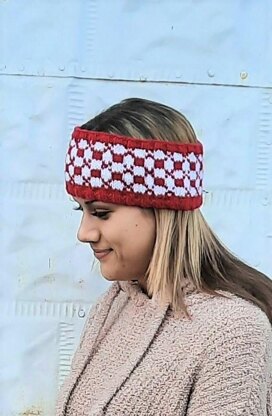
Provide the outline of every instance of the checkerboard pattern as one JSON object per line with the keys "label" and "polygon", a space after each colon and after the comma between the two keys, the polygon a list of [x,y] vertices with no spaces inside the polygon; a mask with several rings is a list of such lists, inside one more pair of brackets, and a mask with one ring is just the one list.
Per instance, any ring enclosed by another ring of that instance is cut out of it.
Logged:
{"label": "checkerboard pattern", "polygon": [[107,133],[83,130],[76,126],[66,156],[66,188],[69,194],[90,200],[99,200],[119,204],[146,207],[190,210],[199,207],[202,202],[203,156],[203,149],[201,143],[187,144],[130,138]]}

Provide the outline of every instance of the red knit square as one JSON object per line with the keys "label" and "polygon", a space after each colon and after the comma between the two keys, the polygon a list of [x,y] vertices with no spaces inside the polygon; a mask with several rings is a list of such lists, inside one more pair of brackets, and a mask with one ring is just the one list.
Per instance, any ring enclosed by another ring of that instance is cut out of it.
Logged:
{"label": "red knit square", "polygon": [[113,154],[113,162],[122,163],[123,163],[123,155],[115,154]]}
{"label": "red knit square", "polygon": [[175,186],[182,187],[184,186],[184,180],[182,179],[175,179]]}
{"label": "red knit square", "polygon": [[122,181],[122,173],[114,172],[112,174],[112,180],[115,180]]}
{"label": "red knit square", "polygon": [[154,178],[154,184],[158,186],[165,186],[165,182],[164,179],[160,178]]}
{"label": "red knit square", "polygon": [[182,162],[177,161],[175,162],[174,163],[174,170],[182,170]]}
{"label": "red knit square", "polygon": [[93,159],[100,160],[102,160],[103,154],[102,152],[97,151],[93,151]]}
{"label": "red knit square", "polygon": [[135,157],[134,161],[134,165],[137,166],[144,166],[144,160],[143,158],[139,158]]}
{"label": "red knit square", "polygon": [[81,175],[82,171],[82,168],[80,167],[75,166],[74,169],[74,174],[77,175]]}
{"label": "red knit square", "polygon": [[141,176],[135,176],[134,179],[134,183],[137,184],[145,184],[145,178]]}
{"label": "red knit square", "polygon": [[159,169],[163,169],[164,167],[164,160],[155,160],[154,163],[154,167]]}
{"label": "red knit square", "polygon": [[95,169],[93,170],[91,170],[91,177],[101,178],[101,170]]}

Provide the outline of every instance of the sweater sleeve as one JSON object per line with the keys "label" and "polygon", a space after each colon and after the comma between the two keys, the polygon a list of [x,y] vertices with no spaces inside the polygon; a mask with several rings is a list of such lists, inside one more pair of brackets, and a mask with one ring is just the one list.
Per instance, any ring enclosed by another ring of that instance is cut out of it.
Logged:
{"label": "sweater sleeve", "polygon": [[249,315],[245,315],[229,317],[221,321],[219,326],[214,335],[210,337],[207,349],[205,351],[204,358],[193,387],[188,405],[186,416],[272,416],[272,409],[271,405],[272,397],[272,328],[266,316],[262,311],[255,308],[253,314],[251,310]]}

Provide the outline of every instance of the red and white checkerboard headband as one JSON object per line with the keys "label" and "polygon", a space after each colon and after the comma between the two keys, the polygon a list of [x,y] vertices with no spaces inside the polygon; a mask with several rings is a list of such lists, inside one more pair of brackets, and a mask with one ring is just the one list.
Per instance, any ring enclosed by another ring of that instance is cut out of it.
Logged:
{"label": "red and white checkerboard headband", "polygon": [[76,127],[72,135],[66,157],[66,190],[72,196],[90,200],[94,200],[124,205],[181,210],[192,210],[198,208],[202,203],[203,153],[203,148],[200,142],[194,144],[167,142],[150,139],[138,139],[109,133],[86,130]]}

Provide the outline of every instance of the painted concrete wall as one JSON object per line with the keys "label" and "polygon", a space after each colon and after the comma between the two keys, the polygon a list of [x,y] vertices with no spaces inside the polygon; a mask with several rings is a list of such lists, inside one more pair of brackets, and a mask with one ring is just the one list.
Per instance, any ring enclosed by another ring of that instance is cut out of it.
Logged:
{"label": "painted concrete wall", "polygon": [[72,129],[111,104],[127,97],[137,96],[160,101],[177,108],[189,118],[205,148],[205,203],[202,211],[216,232],[233,251],[255,267],[271,275],[272,269],[272,88],[272,3],[268,0],[146,0],[0,0],[0,156],[1,296],[0,319],[1,347],[0,416],[53,415],[56,392],[69,370],[70,362],[91,303],[109,286],[97,268],[91,271],[92,258],[89,249],[76,241],[76,232],[80,217],[72,208],[73,204],[64,193],[64,154]]}

